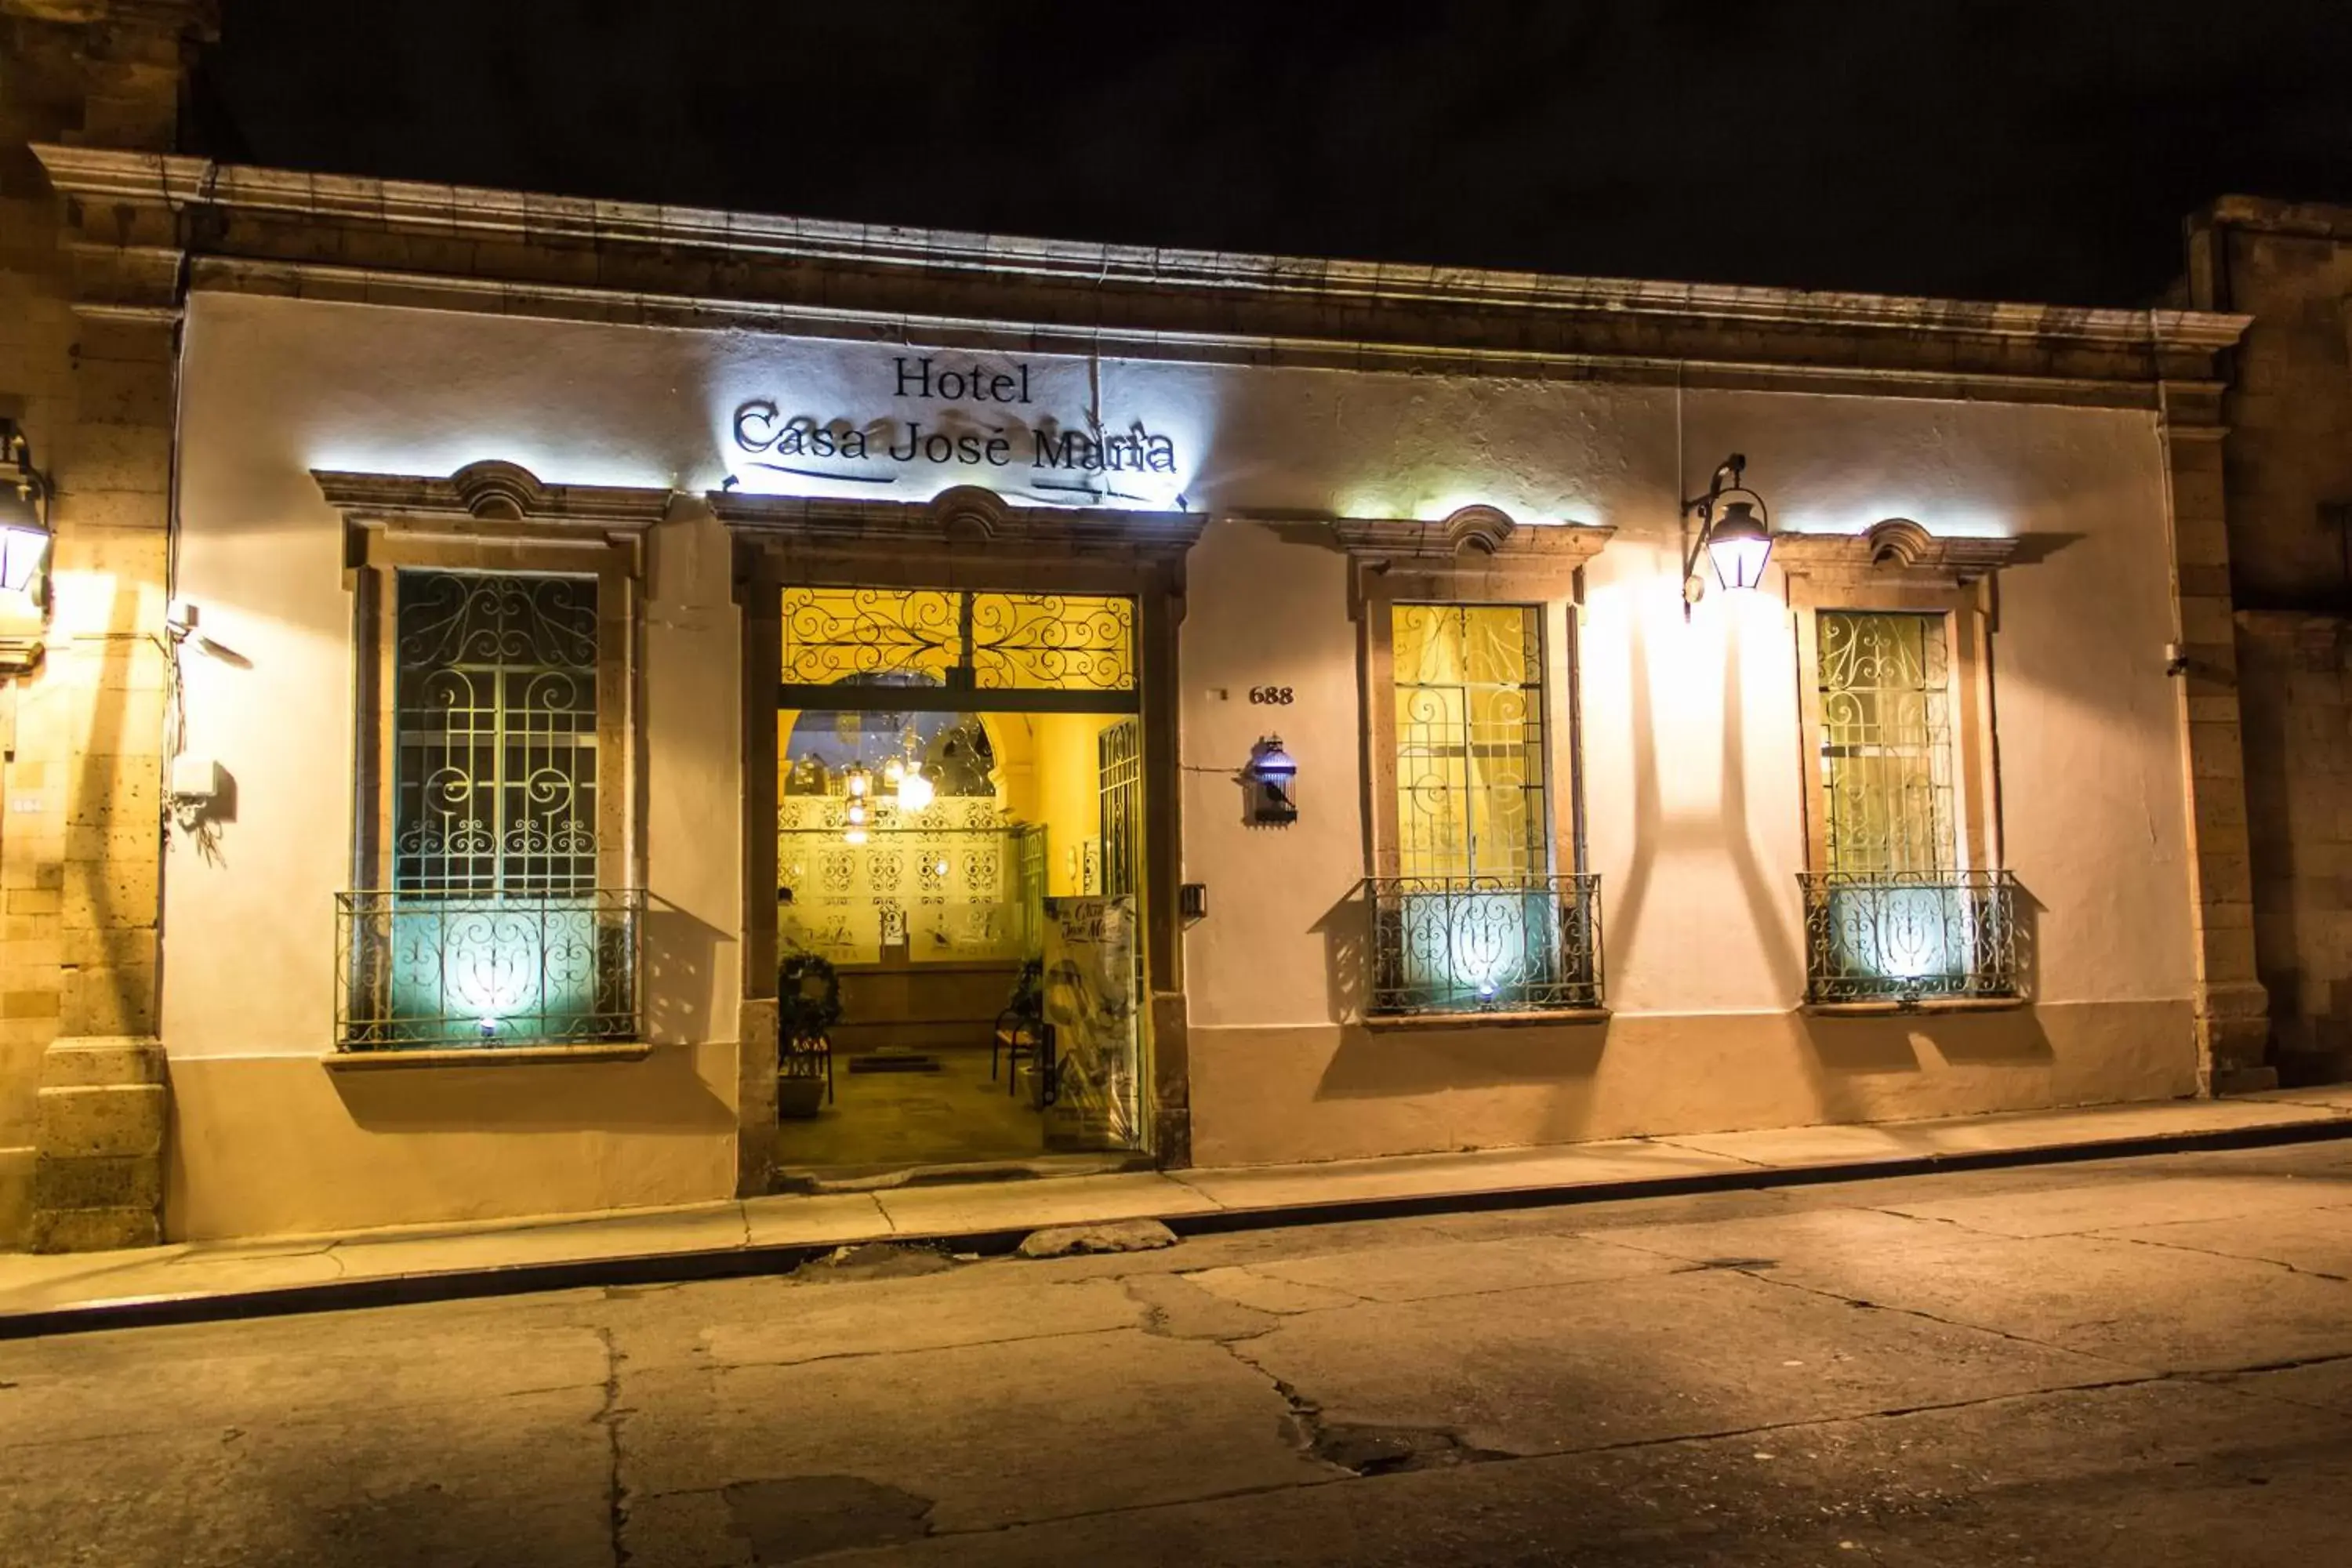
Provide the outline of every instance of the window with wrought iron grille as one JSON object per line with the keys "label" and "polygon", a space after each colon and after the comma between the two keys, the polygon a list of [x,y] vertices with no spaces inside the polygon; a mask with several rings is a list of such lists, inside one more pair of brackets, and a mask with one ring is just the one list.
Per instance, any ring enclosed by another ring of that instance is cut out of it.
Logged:
{"label": "window with wrought iron grille", "polygon": [[644,896],[614,875],[627,770],[607,755],[623,733],[607,703],[617,640],[606,595],[626,590],[597,573],[457,569],[399,564],[379,574],[380,807],[360,860],[381,879],[341,896],[339,1046],[346,1050],[633,1040],[641,1034],[637,952]]}
{"label": "window with wrought iron grille", "polygon": [[1507,1012],[1594,1006],[1599,995],[1591,879],[1562,869],[1556,851],[1545,611],[1539,605],[1399,601],[1381,605],[1388,689],[1378,732],[1390,749],[1382,815],[1386,841],[1381,873],[1367,879],[1373,938],[1370,1008],[1373,1014]]}
{"label": "window with wrought iron grille", "polygon": [[415,897],[562,896],[594,888],[597,875],[597,582],[593,577],[412,570],[400,573],[395,633],[394,892]]}
{"label": "window with wrought iron grille", "polygon": [[1957,720],[1967,689],[1953,658],[1954,616],[1942,610],[1819,608],[1810,611],[1808,707],[1814,738],[1814,868],[1804,876],[1808,942],[1808,1001],[1816,1005],[2005,997],[2017,992],[2014,890],[2008,874],[1984,863],[1985,835],[1964,833],[1966,732]]}

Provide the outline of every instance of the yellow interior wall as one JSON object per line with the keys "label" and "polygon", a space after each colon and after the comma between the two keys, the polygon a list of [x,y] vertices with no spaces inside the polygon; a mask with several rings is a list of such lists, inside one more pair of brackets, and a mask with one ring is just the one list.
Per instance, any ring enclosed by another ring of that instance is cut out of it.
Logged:
{"label": "yellow interior wall", "polygon": [[[1081,878],[1075,854],[1081,843],[1099,836],[1098,736],[1121,718],[1113,714],[982,714],[995,754],[999,800],[1017,822],[1044,824],[1047,831],[1048,896],[1077,896],[1081,891]],[[779,795],[792,763],[788,743],[801,711],[782,709],[778,715]]]}
{"label": "yellow interior wall", "polygon": [[1086,714],[1039,714],[1029,720],[1035,732],[1037,794],[1036,820],[1046,826],[1047,896],[1074,897],[1083,892],[1076,852],[1084,841],[1100,837],[1097,738],[1104,730],[1120,721],[1118,716]]}

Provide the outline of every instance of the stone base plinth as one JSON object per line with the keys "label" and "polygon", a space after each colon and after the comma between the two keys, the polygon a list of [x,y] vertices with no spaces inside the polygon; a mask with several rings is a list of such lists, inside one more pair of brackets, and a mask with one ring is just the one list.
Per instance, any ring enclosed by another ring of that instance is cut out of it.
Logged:
{"label": "stone base plinth", "polygon": [[159,1243],[163,1142],[168,1104],[163,1053],[157,1039],[142,1037],[60,1037],[43,1053],[27,1245],[35,1252],[70,1252],[151,1246]]}

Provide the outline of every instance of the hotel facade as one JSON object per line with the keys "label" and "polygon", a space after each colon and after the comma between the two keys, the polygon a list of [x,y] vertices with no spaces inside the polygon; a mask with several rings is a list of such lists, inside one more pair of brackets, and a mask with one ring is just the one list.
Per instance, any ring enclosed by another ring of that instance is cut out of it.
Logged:
{"label": "hotel facade", "polygon": [[0,1051],[0,1244],[57,1248],[681,1205],[971,1158],[1059,1168],[1254,1164],[2147,1100],[2264,1087],[2265,1004],[2253,964],[2221,468],[2220,369],[2245,318],[1654,284],[1028,241],[289,173],[47,141],[23,314],[70,364],[1,394],[40,480],[46,553],[9,604],[5,1051]]}

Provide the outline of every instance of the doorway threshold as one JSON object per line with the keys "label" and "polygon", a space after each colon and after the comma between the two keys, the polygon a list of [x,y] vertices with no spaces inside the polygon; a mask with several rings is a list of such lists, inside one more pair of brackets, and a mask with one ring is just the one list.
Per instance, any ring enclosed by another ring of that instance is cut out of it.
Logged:
{"label": "doorway threshold", "polygon": [[1053,1154],[1021,1158],[917,1164],[784,1168],[777,1171],[772,1181],[771,1193],[804,1194],[878,1192],[917,1186],[1058,1178],[1148,1171],[1156,1168],[1150,1155],[1137,1152]]}

